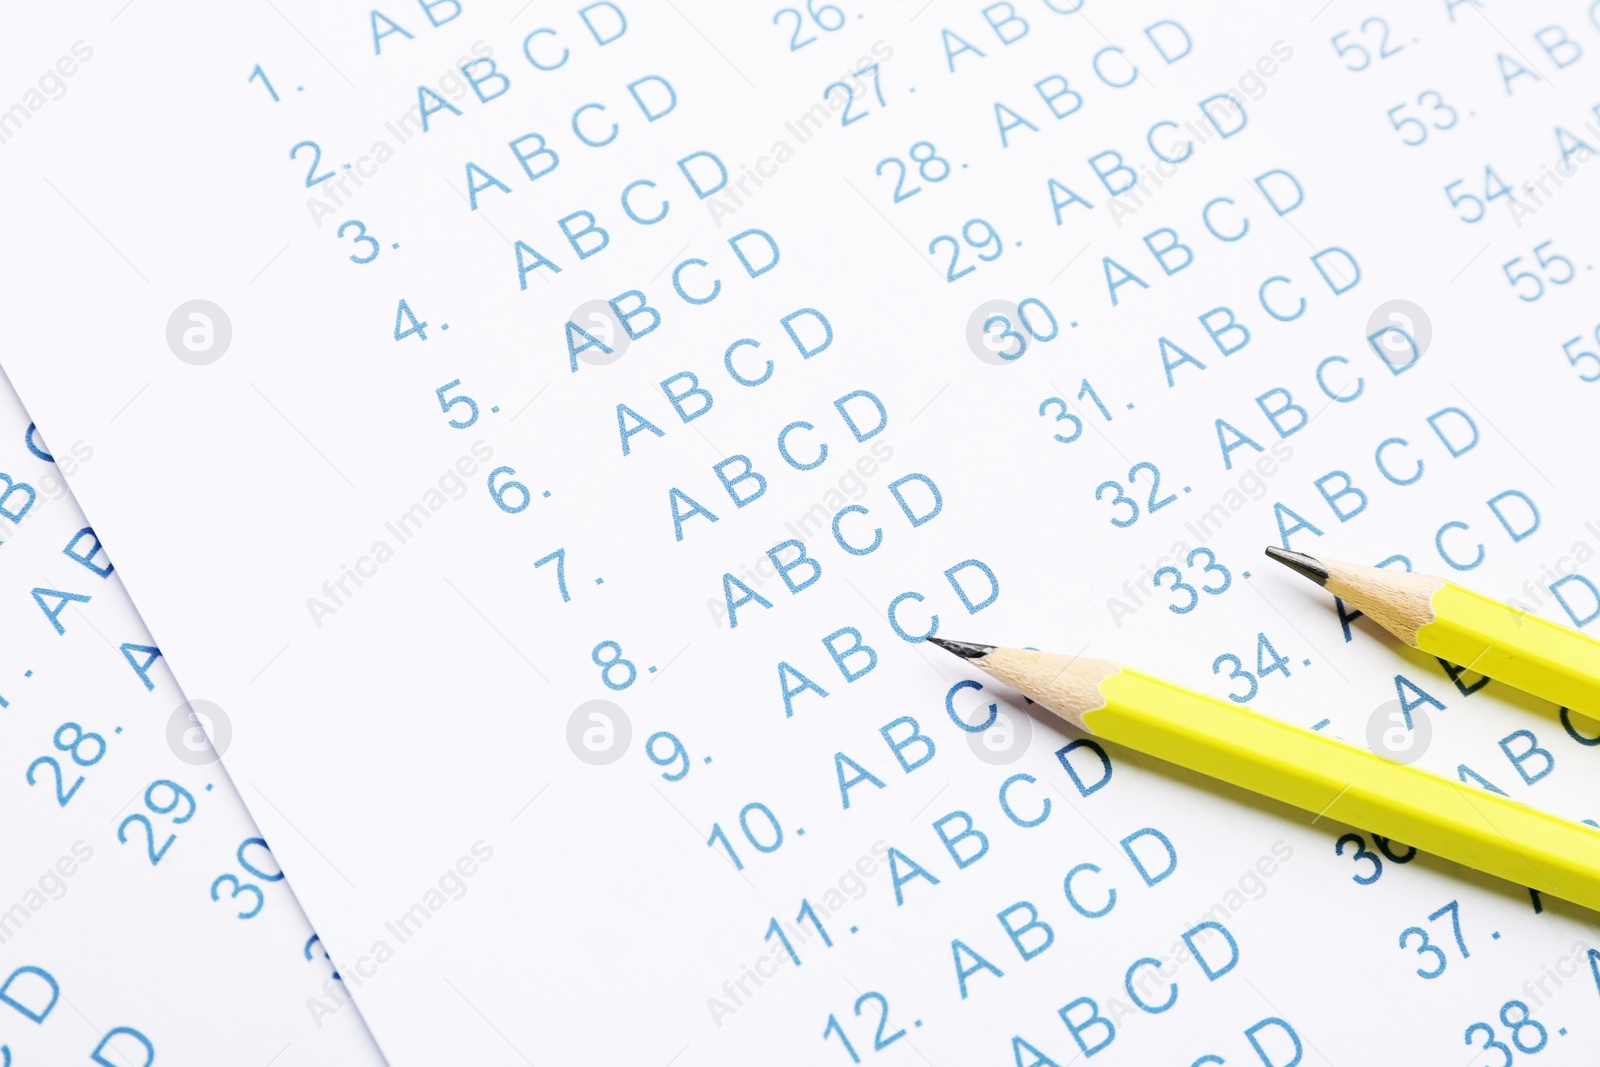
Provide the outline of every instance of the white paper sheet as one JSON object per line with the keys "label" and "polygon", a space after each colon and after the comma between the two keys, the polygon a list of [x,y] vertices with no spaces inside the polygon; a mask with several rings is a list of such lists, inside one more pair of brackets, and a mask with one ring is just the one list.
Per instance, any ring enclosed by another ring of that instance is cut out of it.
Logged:
{"label": "white paper sheet", "polygon": [[[5,383],[0,380],[0,466],[8,480],[0,538],[0,611],[6,637],[0,656],[0,749],[5,755],[0,849],[6,857],[0,947],[0,1061],[17,1064],[94,1063],[123,1067],[170,1063],[381,1064],[383,1059],[203,731],[211,727],[225,752],[231,741],[231,720],[215,705],[186,702],[122,586],[119,573],[66,487],[63,475],[91,467],[99,455],[87,438],[47,442]],[[338,1002],[314,1017],[304,1005],[311,996]],[[40,610],[62,608],[60,635]],[[85,600],[61,599],[64,587]]]}
{"label": "white paper sheet", "polygon": [[[1580,819],[1596,817],[1594,723],[1447,670],[1357,621],[1347,636],[1329,599],[1259,556],[1266,543],[1445,574],[1558,621],[1589,624],[1599,582],[1592,459],[1596,218],[1588,164],[1600,30],[1583,4],[1243,5],[954,4],[751,8],[634,2],[566,7],[448,1],[418,6],[137,4],[89,16],[30,13],[6,52],[42,70],[82,38],[95,54],[6,140],[10,329],[4,364],[48,437],[97,449],[71,482],[186,693],[227,708],[235,733],[226,764],[392,1062],[821,1063],[1289,1063],[1587,1061],[1597,1002],[1592,915],[1129,753],[1097,754],[915,637],[928,633],[1112,656],[1360,744],[1404,709],[1430,723],[1422,764]],[[791,540],[813,561],[779,574],[766,553]],[[1004,718],[971,734],[991,700]]]}

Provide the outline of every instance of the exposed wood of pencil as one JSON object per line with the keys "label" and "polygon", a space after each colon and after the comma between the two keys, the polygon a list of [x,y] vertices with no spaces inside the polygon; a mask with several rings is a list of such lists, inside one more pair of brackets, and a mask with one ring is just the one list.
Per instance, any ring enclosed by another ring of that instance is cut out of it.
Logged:
{"label": "exposed wood of pencil", "polygon": [[1105,660],[997,647],[991,649],[975,663],[983,670],[1025,695],[1078,729],[1093,733],[1084,720],[1085,713],[1103,707],[1107,701],[1100,691],[1101,682],[1122,670],[1118,664]]}
{"label": "exposed wood of pencil", "polygon": [[1343,562],[1268,547],[1269,556],[1324,586],[1328,591],[1367,616],[1380,626],[1411,646],[1417,647],[1417,632],[1437,617],[1432,601],[1435,594],[1447,584],[1444,578]]}
{"label": "exposed wood of pencil", "polygon": [[1510,603],[1499,601],[1439,578],[1338,562],[1268,547],[1266,554],[1339,596],[1405,642],[1439,658],[1595,719],[1600,717],[1600,642],[1573,628],[1538,617]]}

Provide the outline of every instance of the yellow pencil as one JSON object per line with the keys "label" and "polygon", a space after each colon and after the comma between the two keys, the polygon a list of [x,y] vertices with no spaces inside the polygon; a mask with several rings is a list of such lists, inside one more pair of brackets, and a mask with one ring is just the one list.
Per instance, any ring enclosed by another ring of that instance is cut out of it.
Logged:
{"label": "yellow pencil", "polygon": [[1269,547],[1266,554],[1322,586],[1404,642],[1447,661],[1594,718],[1600,718],[1600,642],[1458,586],[1442,578],[1335,561]]}
{"label": "yellow pencil", "polygon": [[1333,820],[1378,834],[1510,881],[1600,911],[1600,830],[1556,817],[1497,794],[1475,789],[1332,738],[1187,689],[1109,661],[934,639],[933,643],[967,660],[1082,731]]}

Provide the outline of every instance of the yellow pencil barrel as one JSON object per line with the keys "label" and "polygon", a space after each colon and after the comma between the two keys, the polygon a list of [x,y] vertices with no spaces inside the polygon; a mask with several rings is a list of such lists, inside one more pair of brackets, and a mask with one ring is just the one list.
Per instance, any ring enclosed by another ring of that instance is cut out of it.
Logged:
{"label": "yellow pencil barrel", "polygon": [[1572,629],[1553,624],[1507,605],[1448,583],[1432,596],[1435,619],[1417,630],[1417,647],[1462,667],[1569,708],[1591,718],[1600,718],[1600,642]]}
{"label": "yellow pencil barrel", "polygon": [[1107,705],[1084,714],[1084,724],[1097,736],[1342,823],[1362,829],[1583,906],[1600,911],[1600,830],[1531,808],[1503,796],[1461,784],[1346,743],[1123,667],[1099,686]]}

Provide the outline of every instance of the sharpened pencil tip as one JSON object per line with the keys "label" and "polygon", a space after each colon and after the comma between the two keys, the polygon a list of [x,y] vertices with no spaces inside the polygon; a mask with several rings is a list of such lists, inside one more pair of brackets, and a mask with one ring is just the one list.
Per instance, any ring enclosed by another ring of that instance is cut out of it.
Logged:
{"label": "sharpened pencil tip", "polygon": [[1307,554],[1285,550],[1272,546],[1266,546],[1265,551],[1266,555],[1319,585],[1325,586],[1330,576],[1328,569],[1317,559]]}
{"label": "sharpened pencil tip", "polygon": [[996,647],[992,645],[952,641],[936,638],[928,638],[929,642],[959,657],[971,660],[980,659]]}

